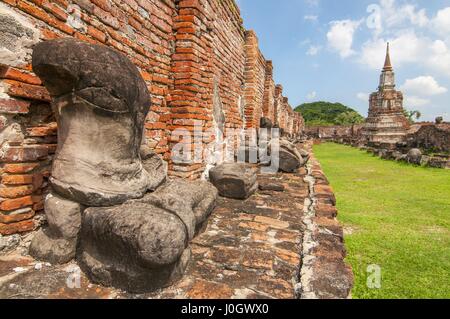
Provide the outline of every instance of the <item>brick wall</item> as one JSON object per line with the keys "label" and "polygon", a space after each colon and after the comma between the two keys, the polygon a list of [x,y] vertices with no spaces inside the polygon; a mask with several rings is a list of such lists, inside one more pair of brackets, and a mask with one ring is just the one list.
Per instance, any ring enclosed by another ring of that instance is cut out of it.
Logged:
{"label": "brick wall", "polygon": [[282,107],[283,99],[282,92],[283,94],[283,89],[282,85],[279,84],[275,86],[274,105],[274,123],[279,125],[280,123],[280,119]]}
{"label": "brick wall", "polygon": [[275,83],[273,79],[273,65],[272,61],[266,61],[265,80],[264,94],[263,101],[263,116],[270,119],[274,123],[274,115]]}
{"label": "brick wall", "polygon": [[419,123],[413,124],[408,132],[407,137],[407,143],[409,147],[414,147],[422,149],[427,151],[434,152],[439,152],[450,153],[450,123],[444,123],[440,124],[430,123],[425,122],[423,123]]}
{"label": "brick wall", "polygon": [[245,32],[245,52],[246,56],[245,73],[245,128],[258,128],[261,121],[259,121],[263,114],[262,106],[264,98],[266,69],[266,62],[258,46],[258,40],[254,31],[250,30]]}
{"label": "brick wall", "polygon": [[[450,152],[450,123],[445,123],[439,124],[428,122],[418,123],[412,124],[406,135],[405,144],[407,149],[415,148],[419,148],[425,151],[434,152],[441,152],[446,153]],[[331,140],[343,142],[364,144],[367,142],[362,135],[362,130],[365,124],[357,124],[359,125],[341,126],[309,126],[305,128],[305,134],[311,138],[325,140]]]}
{"label": "brick wall", "polygon": [[[52,160],[57,144],[57,129],[48,93],[31,69],[31,51],[36,42],[62,37],[73,37],[90,43],[107,45],[125,53],[139,69],[151,92],[152,104],[145,126],[145,142],[168,161],[170,174],[186,178],[199,178],[206,168],[204,162],[185,164],[172,163],[170,159],[173,146],[180,142],[192,145],[214,146],[215,136],[196,134],[194,124],[201,124],[203,130],[213,129],[217,122],[214,118],[214,107],[219,108],[224,115],[226,128],[258,128],[260,117],[266,114],[276,122],[281,117],[280,126],[295,133],[302,131],[302,125],[289,124],[289,116],[295,116],[279,88],[274,86],[272,62],[266,61],[260,50],[255,32],[245,31],[239,9],[233,0],[54,0],[0,0],[0,18],[10,30],[0,30],[0,96],[0,234],[8,234],[31,230],[36,226],[32,216],[43,211],[43,202]],[[189,132],[189,138],[185,139],[174,133],[179,129]]]}
{"label": "brick wall", "polygon": [[305,129],[305,134],[312,138],[319,138],[324,140],[341,139],[343,138],[346,139],[360,138],[361,130],[363,127],[362,123],[357,125],[341,126],[335,125],[337,126],[307,126]]}

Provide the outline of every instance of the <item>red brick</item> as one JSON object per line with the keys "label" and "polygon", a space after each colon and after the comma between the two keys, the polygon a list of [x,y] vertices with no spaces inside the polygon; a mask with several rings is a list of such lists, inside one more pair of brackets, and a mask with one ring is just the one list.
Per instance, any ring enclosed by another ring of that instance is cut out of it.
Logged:
{"label": "red brick", "polygon": [[36,137],[40,137],[52,135],[56,135],[57,131],[57,127],[56,123],[50,123],[49,125],[37,127],[27,128],[27,133],[29,136]]}
{"label": "red brick", "polygon": [[233,295],[233,291],[228,285],[218,283],[205,281],[203,280],[198,280],[187,293],[188,298],[193,299],[230,299]]}
{"label": "red brick", "polygon": [[29,112],[29,110],[30,102],[16,99],[10,99],[0,98],[0,113],[15,114],[25,114]]}
{"label": "red brick", "polygon": [[13,199],[9,199],[5,200],[0,203],[0,210],[6,211],[10,211],[22,208],[33,205],[33,200],[31,196],[27,196],[25,197]]}
{"label": "red brick", "polygon": [[15,223],[6,224],[4,223],[0,223],[0,234],[3,235],[11,235],[11,234],[27,232],[31,231],[35,229],[35,224],[33,220],[25,220],[27,221],[22,221]]}
{"label": "red brick", "polygon": [[103,32],[94,27],[90,26],[88,26],[87,33],[92,37],[103,43],[105,43],[106,39],[106,34]]}
{"label": "red brick", "polygon": [[22,197],[27,195],[31,195],[35,189],[32,185],[23,185],[25,186],[9,187],[0,187],[0,197],[5,198],[15,198]]}
{"label": "red brick", "polygon": [[44,0],[42,4],[43,8],[47,11],[52,14],[60,20],[65,22],[66,21],[68,16],[67,12],[63,10],[58,6],[51,2],[53,2],[54,1],[50,1]]}
{"label": "red brick", "polygon": [[0,159],[0,161],[13,163],[24,162],[32,162],[47,157],[48,153],[48,148],[44,146],[37,145],[35,146],[28,146],[20,147],[22,146],[9,147],[5,149]]}
{"label": "red brick", "polygon": [[2,78],[14,80],[34,85],[41,85],[42,83],[40,79],[36,76],[11,67],[4,66],[0,66],[0,77]]}
{"label": "red brick", "polygon": [[5,214],[0,212],[0,224],[7,224],[16,223],[21,221],[28,220],[34,217],[36,211],[30,210],[28,212],[16,214],[9,214],[11,215]]}
{"label": "red brick", "polygon": [[54,27],[70,35],[75,31],[70,27],[64,23],[50,15],[44,10],[38,7],[21,0],[17,0],[17,7],[25,12],[46,23],[53,27]]}
{"label": "red brick", "polygon": [[20,82],[13,80],[2,80],[7,86],[6,92],[11,96],[19,97],[29,99],[33,99],[47,102],[51,100],[47,90],[41,86],[33,85]]}
{"label": "red brick", "polygon": [[28,173],[32,171],[36,168],[39,167],[39,163],[20,163],[18,164],[5,164],[4,168],[3,169],[5,173],[18,174]]}
{"label": "red brick", "polygon": [[28,174],[26,175],[3,175],[2,178],[2,184],[7,185],[23,185],[32,184],[33,182],[33,175]]}

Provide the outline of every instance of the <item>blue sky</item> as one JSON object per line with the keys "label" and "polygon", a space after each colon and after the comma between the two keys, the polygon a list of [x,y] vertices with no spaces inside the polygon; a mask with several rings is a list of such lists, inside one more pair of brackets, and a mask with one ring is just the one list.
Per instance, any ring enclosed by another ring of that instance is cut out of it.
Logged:
{"label": "blue sky", "polygon": [[384,59],[386,42],[391,41],[391,59],[396,73],[397,89],[402,90],[405,96],[404,106],[411,110],[420,110],[423,114],[423,120],[433,120],[440,115],[450,122],[450,0],[238,0],[246,29],[254,29],[258,34],[260,47],[266,58],[274,61],[275,77],[276,82],[282,84],[292,106],[302,103],[320,100],[343,103],[354,108],[365,116],[368,109],[368,94],[376,90],[380,73]]}

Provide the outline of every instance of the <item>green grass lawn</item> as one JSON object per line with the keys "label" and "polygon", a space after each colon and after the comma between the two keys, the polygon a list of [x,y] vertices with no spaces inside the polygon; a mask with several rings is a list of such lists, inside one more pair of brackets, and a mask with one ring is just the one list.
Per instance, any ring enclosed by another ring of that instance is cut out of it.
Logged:
{"label": "green grass lawn", "polygon": [[[348,252],[347,261],[352,265],[355,276],[355,284],[352,294],[354,298],[450,298],[450,171],[412,166],[406,164],[383,160],[352,147],[330,143],[314,146],[314,151],[336,194],[339,213],[338,219],[343,223],[346,231],[346,245]],[[367,267],[372,264],[381,266],[381,289],[370,289],[366,286],[371,274],[367,272]]]}

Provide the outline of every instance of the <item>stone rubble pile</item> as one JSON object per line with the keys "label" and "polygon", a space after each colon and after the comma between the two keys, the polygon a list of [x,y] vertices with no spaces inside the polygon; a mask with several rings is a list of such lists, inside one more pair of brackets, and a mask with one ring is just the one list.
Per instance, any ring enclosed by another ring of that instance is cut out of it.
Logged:
{"label": "stone rubble pile", "polygon": [[247,140],[239,147],[237,160],[246,162],[244,163],[225,163],[210,170],[209,176],[209,180],[218,188],[220,196],[228,198],[244,200],[251,196],[258,188],[262,190],[274,189],[279,191],[283,191],[276,185],[263,185],[259,187],[256,181],[258,169],[250,164],[260,164],[260,166],[272,166],[277,168],[273,173],[279,172],[292,173],[297,172],[300,168],[305,166],[309,159],[309,152],[303,149],[298,149],[295,143],[297,140],[284,136],[280,136],[280,130],[274,125],[270,119],[262,117],[260,121],[260,129],[256,146]]}
{"label": "stone rubble pile", "polygon": [[378,156],[383,159],[388,160],[396,160],[394,161],[409,163],[409,164],[443,169],[450,169],[450,156],[446,154],[437,154],[427,155],[423,153],[420,149],[416,148],[409,149],[404,147],[400,147],[395,150],[378,147],[359,146],[359,149]]}
{"label": "stone rubble pile", "polygon": [[286,136],[279,128],[279,133],[274,137],[272,129],[276,128],[269,119],[263,117],[261,120],[261,128],[263,133],[259,141],[259,152],[264,155],[260,157],[260,162],[264,165],[272,165],[274,160],[275,162],[281,172],[292,173],[305,166],[309,159],[309,154],[306,150],[297,148],[296,145],[298,141],[294,138]]}

